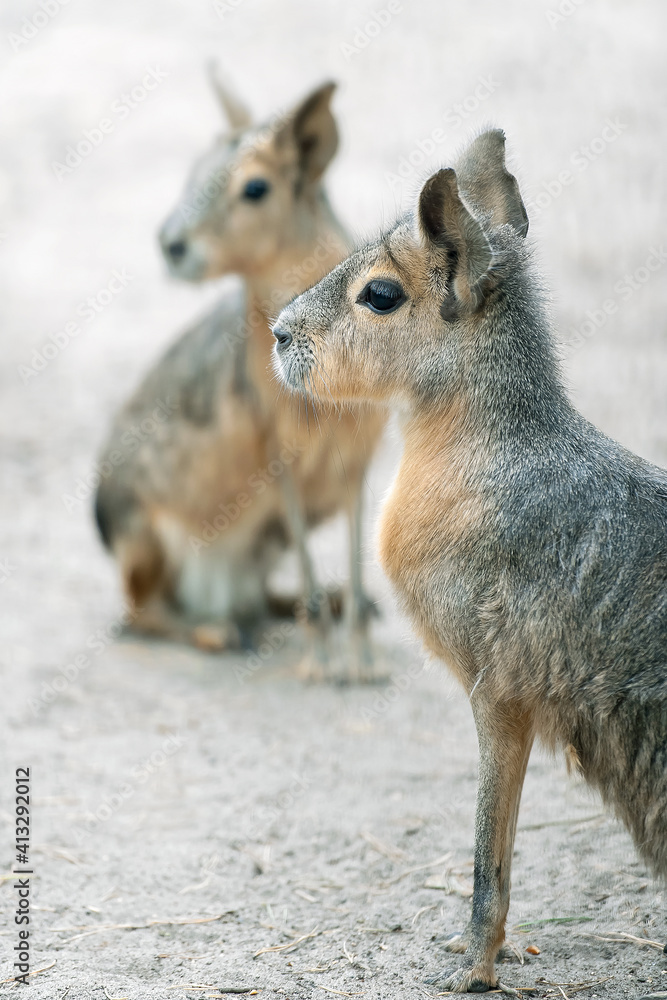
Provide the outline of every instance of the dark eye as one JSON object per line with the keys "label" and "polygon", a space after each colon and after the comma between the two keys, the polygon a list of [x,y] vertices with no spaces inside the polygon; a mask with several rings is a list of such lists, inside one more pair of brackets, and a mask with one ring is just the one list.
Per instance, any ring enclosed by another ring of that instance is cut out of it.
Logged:
{"label": "dark eye", "polygon": [[392,311],[402,304],[405,299],[404,292],[400,286],[392,282],[380,280],[374,280],[369,283],[360,295],[358,301],[367,304],[371,310],[377,313],[387,313]]}
{"label": "dark eye", "polygon": [[270,186],[268,182],[262,178],[253,178],[247,182],[243,191],[243,197],[248,200],[256,201],[261,199],[270,191]]}

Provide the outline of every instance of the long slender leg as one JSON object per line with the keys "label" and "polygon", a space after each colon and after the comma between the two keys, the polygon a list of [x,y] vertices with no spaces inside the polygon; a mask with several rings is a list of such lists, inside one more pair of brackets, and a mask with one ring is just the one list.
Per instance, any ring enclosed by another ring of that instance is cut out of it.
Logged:
{"label": "long slender leg", "polygon": [[[266,592],[266,599],[268,610],[271,615],[280,618],[294,618],[302,607],[303,599],[300,594],[283,594],[277,595],[271,592]],[[337,620],[342,618],[345,601],[343,592],[340,587],[326,588],[332,617]]]}
{"label": "long slender leg", "polygon": [[344,618],[350,649],[351,664],[349,672],[351,680],[370,680],[373,672],[373,657],[368,632],[368,623],[371,605],[363,589],[362,566],[363,488],[360,482],[358,491],[348,512],[349,534],[349,591],[344,610]]}
{"label": "long slender leg", "polygon": [[480,765],[475,827],[474,887],[471,919],[464,936],[468,948],[459,970],[434,977],[438,987],[455,992],[483,992],[495,986],[497,981],[494,969],[495,958],[504,939],[505,921],[509,905],[511,864],[521,792],[534,735],[533,723],[530,714],[518,704],[495,704],[484,698],[481,690],[473,694],[472,705],[479,741]]}
{"label": "long slender leg", "polygon": [[280,479],[286,513],[298,559],[302,578],[303,600],[312,643],[315,661],[312,672],[317,677],[323,676],[329,661],[327,644],[331,636],[332,617],[327,593],[322,587],[318,587],[314,569],[307,543],[307,527],[299,499],[294,477],[290,468],[286,466]]}

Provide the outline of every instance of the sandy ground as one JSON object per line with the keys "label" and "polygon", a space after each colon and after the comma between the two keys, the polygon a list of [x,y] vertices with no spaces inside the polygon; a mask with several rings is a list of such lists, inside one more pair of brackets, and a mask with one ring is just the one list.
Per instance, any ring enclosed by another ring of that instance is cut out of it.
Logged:
{"label": "sandy ground", "polygon": [[[175,998],[220,994],[190,985],[255,987],[263,998],[339,996],[415,998],[433,994],[423,980],[449,963],[438,939],[464,923],[468,915],[477,749],[469,707],[440,664],[425,665],[372,560],[371,528],[400,446],[390,433],[379,454],[369,481],[368,576],[383,611],[375,639],[394,679],[382,688],[305,687],[294,676],[299,644],[267,625],[267,656],[254,671],[246,657],[210,656],[164,645],[115,640],[121,607],[116,571],[96,539],[87,498],[72,506],[64,501],[90,472],[113,412],[178,329],[225,291],[226,281],[202,288],[168,282],[157,254],[153,234],[174,202],[189,165],[220,125],[201,67],[214,54],[259,114],[286,106],[327,75],[342,81],[336,103],[345,142],[328,184],[337,210],[360,236],[410,203],[421,174],[450,157],[469,131],[490,120],[505,126],[532,220],[531,238],[546,276],[572,393],[587,416],[639,453],[667,465],[666,272],[641,270],[665,233],[665,7],[660,2],[580,1],[555,20],[556,2],[407,3],[380,29],[365,29],[382,4],[248,0],[210,2],[73,0],[44,19],[37,4],[5,0],[0,13],[3,146],[0,150],[0,300],[2,304],[1,678],[0,864],[7,874],[13,865],[14,769],[31,767],[33,880],[30,950],[34,998]],[[509,936],[522,960],[500,965],[501,980],[548,996],[583,996],[633,999],[667,984],[666,956],[634,939],[666,940],[665,894],[637,861],[628,837],[561,765],[535,752],[528,771],[516,850]],[[20,374],[55,333],[79,317],[78,306],[105,288],[114,269],[130,275],[126,286],[34,377]],[[8,875],[0,880],[0,980],[12,976],[17,894]],[[69,174],[58,180],[52,164],[111,112],[115,129]],[[333,524],[315,540],[323,577],[340,575],[341,524]],[[125,118],[109,110],[152,67],[167,75]],[[401,162],[422,145],[426,160],[401,180]],[[428,138],[440,127],[444,136],[429,153]]]}

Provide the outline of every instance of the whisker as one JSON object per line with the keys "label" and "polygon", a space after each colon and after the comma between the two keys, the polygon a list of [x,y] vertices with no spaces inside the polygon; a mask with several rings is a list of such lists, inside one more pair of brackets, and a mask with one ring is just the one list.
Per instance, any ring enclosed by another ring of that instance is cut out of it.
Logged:
{"label": "whisker", "polygon": [[319,399],[313,384],[311,372],[309,371],[307,375],[307,380],[308,390],[311,400],[313,416],[321,436],[322,434],[322,427],[320,421],[320,408],[315,404],[319,403]]}
{"label": "whisker", "polygon": [[313,357],[313,364],[317,370],[318,374],[330,397],[333,406],[340,419],[341,411],[337,401],[335,399],[324,376],[321,364],[316,357]]}

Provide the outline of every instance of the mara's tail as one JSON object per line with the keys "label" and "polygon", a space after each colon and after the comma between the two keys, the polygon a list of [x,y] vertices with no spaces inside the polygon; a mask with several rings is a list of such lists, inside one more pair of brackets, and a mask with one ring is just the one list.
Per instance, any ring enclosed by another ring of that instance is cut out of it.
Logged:
{"label": "mara's tail", "polygon": [[164,549],[151,524],[145,511],[135,497],[115,491],[112,484],[105,483],[100,485],[95,500],[94,515],[103,543],[119,561],[125,594],[134,608],[142,608],[154,594],[167,588],[167,567]]}

